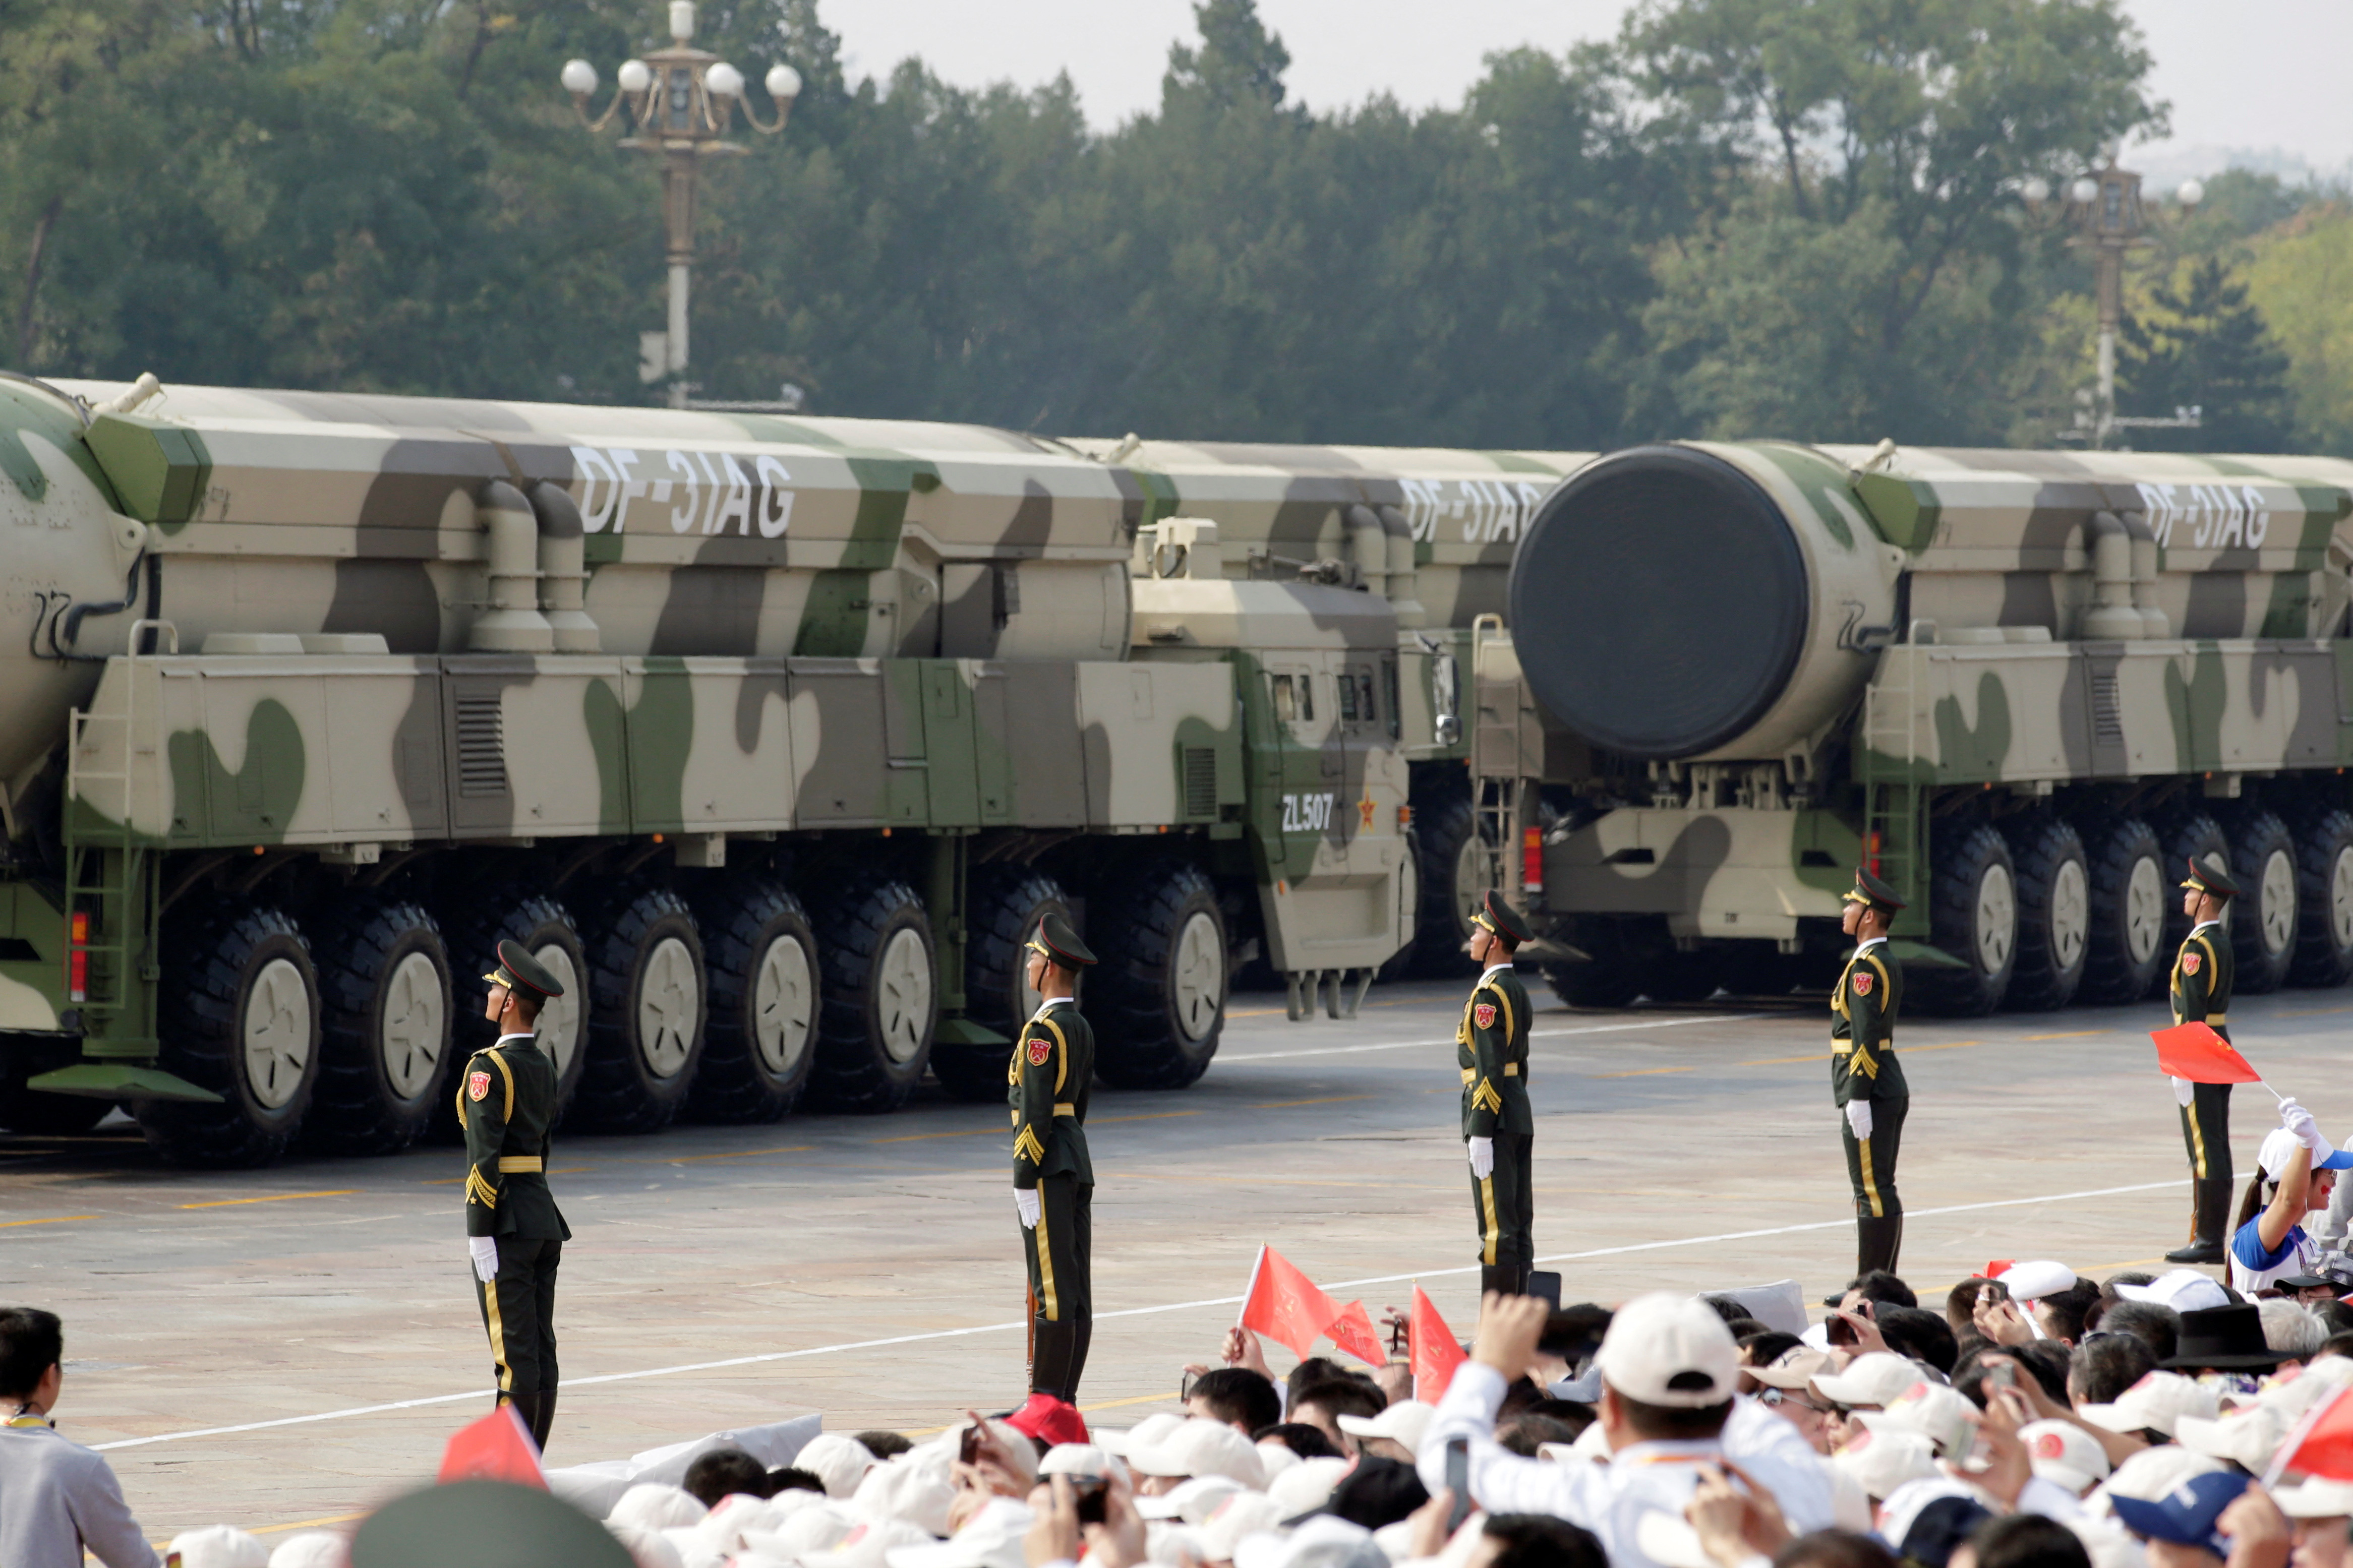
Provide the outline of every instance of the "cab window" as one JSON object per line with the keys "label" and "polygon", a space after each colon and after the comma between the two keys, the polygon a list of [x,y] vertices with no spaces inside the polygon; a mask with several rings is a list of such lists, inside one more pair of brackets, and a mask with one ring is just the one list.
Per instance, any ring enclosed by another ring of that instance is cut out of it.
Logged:
{"label": "cab window", "polygon": [[1276,718],[1284,722],[1295,721],[1298,718],[1297,704],[1293,676],[1285,674],[1271,676],[1272,703]]}

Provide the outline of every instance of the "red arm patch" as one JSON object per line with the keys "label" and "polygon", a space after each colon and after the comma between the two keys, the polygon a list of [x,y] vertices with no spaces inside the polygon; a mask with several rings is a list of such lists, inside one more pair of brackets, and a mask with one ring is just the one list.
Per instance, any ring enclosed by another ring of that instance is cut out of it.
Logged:
{"label": "red arm patch", "polygon": [[2194,976],[2199,973],[2202,961],[2202,954],[2194,951],[2184,952],[2181,961],[2181,965],[2184,975]]}
{"label": "red arm patch", "polygon": [[1483,1029],[1493,1027],[1496,1020],[1497,1009],[1494,1004],[1482,1001],[1474,1005],[1474,1020],[1477,1027]]}
{"label": "red arm patch", "polygon": [[486,1100],[491,1085],[491,1074],[485,1071],[472,1071],[468,1076],[468,1093],[470,1100],[480,1101]]}
{"label": "red arm patch", "polygon": [[1050,1060],[1052,1048],[1052,1042],[1043,1036],[1030,1037],[1027,1047],[1028,1058],[1031,1065],[1042,1067]]}
{"label": "red arm patch", "polygon": [[1873,973],[1866,970],[1858,970],[1853,976],[1853,990],[1858,996],[1867,996],[1871,994],[1874,979]]}

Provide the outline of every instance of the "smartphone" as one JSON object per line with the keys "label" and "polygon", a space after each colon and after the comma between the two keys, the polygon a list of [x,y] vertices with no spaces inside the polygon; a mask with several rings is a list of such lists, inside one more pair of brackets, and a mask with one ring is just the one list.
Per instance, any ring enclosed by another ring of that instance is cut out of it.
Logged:
{"label": "smartphone", "polygon": [[1843,1315],[1833,1314],[1828,1321],[1826,1326],[1827,1342],[1835,1347],[1850,1347],[1859,1342],[1858,1331]]}
{"label": "smartphone", "polygon": [[1100,1524],[1106,1522],[1105,1505],[1107,1484],[1104,1477],[1072,1473],[1069,1478],[1076,1496],[1076,1517],[1081,1524]]}
{"label": "smartphone", "polygon": [[1468,1440],[1459,1437],[1448,1440],[1445,1454],[1445,1485],[1453,1496],[1446,1527],[1451,1537],[1468,1515],[1472,1505],[1468,1477]]}
{"label": "smartphone", "polygon": [[2016,1387],[2016,1367],[2014,1363],[2005,1360],[1989,1360],[1984,1363],[1983,1383],[1989,1386],[2008,1388]]}
{"label": "smartphone", "polygon": [[977,1462],[981,1438],[981,1428],[976,1424],[966,1427],[960,1439],[958,1457],[960,1462],[970,1465]]}
{"label": "smartphone", "polygon": [[1527,1294],[1546,1300],[1553,1310],[1559,1310],[1562,1287],[1562,1277],[1557,1271],[1532,1270],[1528,1277]]}

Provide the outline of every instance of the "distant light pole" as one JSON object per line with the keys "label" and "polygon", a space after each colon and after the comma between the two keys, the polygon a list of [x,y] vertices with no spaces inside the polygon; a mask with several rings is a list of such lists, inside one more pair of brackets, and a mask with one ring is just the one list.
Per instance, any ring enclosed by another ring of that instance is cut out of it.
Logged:
{"label": "distant light pole", "polygon": [[[2077,230],[2068,243],[2091,249],[2094,267],[2097,322],[2097,381],[2089,418],[2079,413],[2078,425],[2092,448],[2105,447],[2115,429],[2126,426],[2197,427],[2200,421],[2196,410],[2179,410],[2173,417],[2119,416],[2116,414],[2115,384],[2116,340],[2122,315],[2122,275],[2126,252],[2145,246],[2149,226],[2141,196],[2142,175],[2119,167],[2117,149],[2107,148],[2105,166],[2076,178],[2069,184],[2063,216]],[[2029,178],[2020,191],[2030,210],[2039,214],[2052,191],[2041,178]],[[2176,199],[2185,216],[2203,199],[2202,184],[2191,178],[2177,188]]]}
{"label": "distant light pole", "polygon": [[617,71],[617,94],[600,115],[591,115],[589,98],[598,89],[598,71],[586,59],[573,58],[561,68],[561,83],[571,94],[583,125],[600,132],[626,105],[636,128],[619,145],[657,154],[663,159],[663,201],[668,272],[668,331],[640,334],[641,378],[650,384],[667,380],[670,406],[690,406],[688,381],[691,286],[698,177],[702,158],[747,153],[743,144],[723,140],[737,107],[754,130],[770,135],[782,132],[803,82],[797,71],[785,63],[770,67],[764,84],[777,110],[773,123],[761,124],[748,100],[742,71],[712,53],[691,47],[697,15],[693,0],[670,0],[668,9],[672,46],[624,62]]}

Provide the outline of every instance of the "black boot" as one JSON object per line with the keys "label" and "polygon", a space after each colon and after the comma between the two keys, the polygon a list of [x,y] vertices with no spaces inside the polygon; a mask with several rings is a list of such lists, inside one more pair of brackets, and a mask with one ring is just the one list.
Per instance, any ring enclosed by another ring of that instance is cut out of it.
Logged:
{"label": "black boot", "polygon": [[1516,1268],[1507,1265],[1482,1266],[1481,1269],[1481,1289],[1482,1296],[1490,1291],[1508,1296],[1519,1294],[1521,1289]]}
{"label": "black boot", "polygon": [[1858,1276],[1880,1269],[1894,1273],[1900,1248],[1903,1215],[1897,1213],[1875,1217],[1860,1215],[1857,1220],[1858,1259],[1856,1268]]}
{"label": "black boot", "polygon": [[2221,1265],[2225,1260],[2225,1235],[2232,1182],[2226,1177],[2200,1179],[2193,1183],[2192,1236],[2188,1245],[2165,1255],[2168,1263]]}
{"label": "black boot", "polygon": [[542,1389],[536,1396],[535,1406],[529,1414],[532,1434],[535,1444],[543,1455],[550,1436],[557,1396],[557,1388],[552,1386]]}
{"label": "black boot", "polygon": [[1066,1320],[1036,1322],[1030,1380],[1031,1390],[1068,1401],[1074,1384],[1073,1364],[1078,1350],[1075,1324]]}

